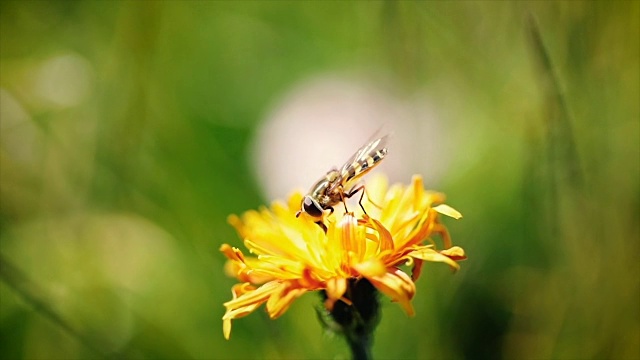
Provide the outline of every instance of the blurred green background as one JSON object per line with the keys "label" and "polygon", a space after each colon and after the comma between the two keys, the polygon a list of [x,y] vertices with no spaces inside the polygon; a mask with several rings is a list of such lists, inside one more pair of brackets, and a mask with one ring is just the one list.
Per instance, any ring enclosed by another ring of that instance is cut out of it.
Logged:
{"label": "blurred green background", "polygon": [[[270,203],[252,166],[252,143],[269,109],[299,81],[326,72],[354,74],[383,84],[399,100],[427,90],[441,115],[438,121],[449,130],[443,141],[452,151],[447,174],[435,185],[466,218],[447,222],[455,244],[464,247],[470,257],[455,276],[444,266],[426,265],[414,300],[417,316],[408,319],[399,307],[383,299],[383,314],[372,351],[377,359],[636,359],[640,358],[640,125],[640,2],[266,2],[152,1],[86,2],[4,1],[0,3],[0,198],[0,358],[5,359],[145,358],[164,359],[349,358],[342,339],[325,334],[314,316],[319,297],[307,293],[275,322],[262,309],[235,322],[231,340],[223,340],[221,318],[234,280],[224,277],[220,244],[242,245],[225,216]],[[327,138],[317,140],[321,146],[332,145]]]}

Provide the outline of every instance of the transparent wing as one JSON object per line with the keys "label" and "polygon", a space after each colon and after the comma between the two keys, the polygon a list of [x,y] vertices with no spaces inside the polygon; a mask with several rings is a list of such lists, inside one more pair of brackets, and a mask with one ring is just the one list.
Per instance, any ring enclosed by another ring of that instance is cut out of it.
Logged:
{"label": "transparent wing", "polygon": [[339,172],[339,177],[328,190],[331,192],[341,185],[347,189],[349,183],[354,183],[354,182],[373,168],[383,159],[387,152],[386,144],[387,146],[388,135],[386,135],[375,139],[362,146],[341,168]]}

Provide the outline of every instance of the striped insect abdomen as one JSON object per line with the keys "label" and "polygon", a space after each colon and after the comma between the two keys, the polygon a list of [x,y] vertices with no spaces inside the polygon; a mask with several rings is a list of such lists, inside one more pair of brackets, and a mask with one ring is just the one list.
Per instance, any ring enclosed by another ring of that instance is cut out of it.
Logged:
{"label": "striped insect abdomen", "polygon": [[387,148],[381,148],[363,156],[359,159],[357,159],[349,166],[345,170],[345,174],[343,174],[344,184],[350,183],[355,180],[369,171],[374,167],[386,156],[387,152]]}

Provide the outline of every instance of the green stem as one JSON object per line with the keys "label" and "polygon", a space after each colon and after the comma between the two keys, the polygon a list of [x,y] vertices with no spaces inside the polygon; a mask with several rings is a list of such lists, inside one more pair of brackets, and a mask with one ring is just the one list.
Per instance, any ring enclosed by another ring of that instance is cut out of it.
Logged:
{"label": "green stem", "polygon": [[[380,318],[378,293],[374,286],[366,279],[350,279],[347,290],[344,297],[350,301],[350,305],[342,301],[337,301],[329,314],[331,318],[331,324],[328,324],[325,320],[321,319],[325,324],[335,329],[345,337],[352,354],[353,360],[372,360],[371,349],[373,342],[373,335]],[[324,297],[326,301],[326,293],[323,293]]]}
{"label": "green stem", "polygon": [[353,360],[371,360],[372,358],[371,353],[372,337],[364,334],[360,336],[346,336],[347,342],[351,351]]}

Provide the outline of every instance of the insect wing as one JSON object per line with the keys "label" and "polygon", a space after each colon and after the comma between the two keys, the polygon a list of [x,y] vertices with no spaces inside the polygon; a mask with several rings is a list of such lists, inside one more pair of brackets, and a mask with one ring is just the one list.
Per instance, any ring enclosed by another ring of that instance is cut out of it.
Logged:
{"label": "insect wing", "polygon": [[340,185],[346,188],[348,184],[354,182],[378,164],[383,159],[387,152],[386,145],[388,136],[383,136],[368,143],[363,146],[343,165],[339,172],[339,178],[329,189],[329,191],[333,191]]}

